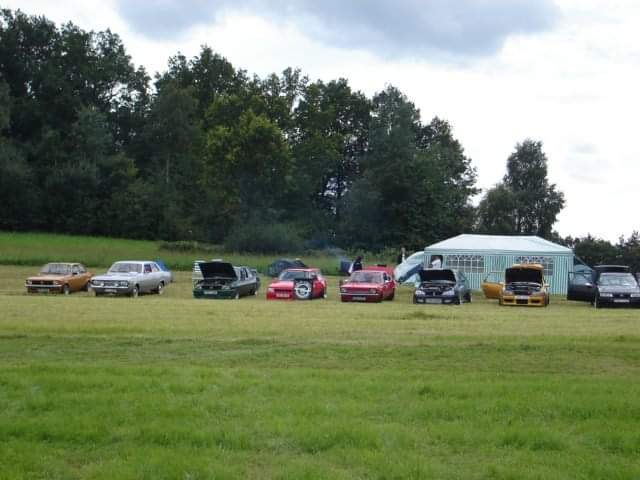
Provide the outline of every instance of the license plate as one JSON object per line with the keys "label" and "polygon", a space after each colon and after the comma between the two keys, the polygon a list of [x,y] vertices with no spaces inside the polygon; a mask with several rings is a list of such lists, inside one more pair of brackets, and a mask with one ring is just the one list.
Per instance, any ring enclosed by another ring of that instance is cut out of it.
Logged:
{"label": "license plate", "polygon": [[285,293],[277,293],[276,296],[278,298],[289,298],[289,294]]}
{"label": "license plate", "polygon": [[629,300],[627,299],[614,299],[614,303],[629,303]]}
{"label": "license plate", "polygon": [[37,290],[39,291],[37,292],[42,293],[49,293],[49,289],[45,288],[41,288]]}
{"label": "license plate", "polygon": [[205,291],[205,295],[208,295],[215,296],[219,293],[216,291]]}
{"label": "license plate", "polygon": [[442,302],[442,300],[434,298],[427,298],[429,299],[425,299],[425,303],[432,304],[441,304]]}
{"label": "license plate", "polygon": [[352,299],[353,301],[366,302],[367,298],[363,296],[353,296]]}
{"label": "license plate", "polygon": [[518,295],[514,298],[517,300],[527,300],[530,298],[527,296],[522,295]]}
{"label": "license plate", "polygon": [[104,292],[107,293],[117,293],[117,290],[112,288],[107,288],[109,289],[104,289]]}

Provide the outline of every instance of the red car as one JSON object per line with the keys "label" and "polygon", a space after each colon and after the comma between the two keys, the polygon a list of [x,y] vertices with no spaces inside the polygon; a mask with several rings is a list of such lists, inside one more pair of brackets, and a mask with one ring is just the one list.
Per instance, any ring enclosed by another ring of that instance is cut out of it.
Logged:
{"label": "red car", "polygon": [[278,279],[269,284],[266,295],[267,300],[284,299],[289,299],[310,300],[314,298],[325,298],[327,290],[327,283],[320,270],[316,268],[297,268],[293,269],[286,269],[279,275]]}
{"label": "red car", "polygon": [[391,275],[384,269],[376,267],[368,267],[352,273],[349,279],[342,283],[340,287],[341,301],[346,302],[352,301],[357,302],[380,302],[384,300],[394,300],[396,284]]}

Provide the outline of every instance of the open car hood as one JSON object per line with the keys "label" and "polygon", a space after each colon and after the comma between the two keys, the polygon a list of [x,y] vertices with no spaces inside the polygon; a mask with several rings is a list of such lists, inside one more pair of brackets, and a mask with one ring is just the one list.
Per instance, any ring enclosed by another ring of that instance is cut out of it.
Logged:
{"label": "open car hood", "polygon": [[237,278],[236,272],[232,264],[227,262],[212,261],[210,262],[200,262],[199,264],[201,272],[204,278],[226,278],[236,280]]}
{"label": "open car hood", "polygon": [[443,281],[456,282],[455,274],[452,270],[448,269],[424,269],[419,271],[420,280],[423,282],[439,281]]}
{"label": "open car hood", "polygon": [[521,267],[513,267],[506,269],[505,274],[505,283],[507,284],[517,282],[536,283],[542,285],[544,282],[543,270],[531,268]]}

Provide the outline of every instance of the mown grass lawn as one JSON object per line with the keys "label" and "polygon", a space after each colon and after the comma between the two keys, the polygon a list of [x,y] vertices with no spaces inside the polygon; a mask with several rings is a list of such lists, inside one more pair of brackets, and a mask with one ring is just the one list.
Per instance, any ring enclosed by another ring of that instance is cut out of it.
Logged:
{"label": "mown grass lawn", "polygon": [[266,302],[263,295],[232,302],[190,299],[189,275],[181,272],[163,297],[94,298],[82,293],[68,297],[23,295],[22,282],[33,268],[0,266],[0,478],[93,479],[355,478],[378,479],[432,478],[491,479],[548,479],[552,478],[637,479],[640,471],[640,310],[599,310],[553,297],[549,309],[501,308],[476,296],[473,304],[454,307],[411,305],[409,289],[403,289],[394,301],[378,305],[339,304],[333,278],[330,299],[310,302]]}

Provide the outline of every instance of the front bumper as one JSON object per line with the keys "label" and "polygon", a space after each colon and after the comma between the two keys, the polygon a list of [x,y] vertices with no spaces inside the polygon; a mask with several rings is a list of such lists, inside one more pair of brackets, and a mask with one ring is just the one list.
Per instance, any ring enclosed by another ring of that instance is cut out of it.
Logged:
{"label": "front bumper", "polygon": [[598,299],[599,306],[614,307],[640,307],[640,297],[628,297],[624,298],[608,297],[599,296]]}
{"label": "front bumper", "polygon": [[28,293],[62,293],[63,289],[63,285],[43,285],[29,284],[25,284]]}
{"label": "front bumper", "polygon": [[295,298],[293,292],[294,291],[267,291],[266,298],[268,300],[292,300]]}
{"label": "front bumper", "polygon": [[538,296],[516,295],[503,295],[500,300],[500,304],[506,306],[521,306],[542,307],[546,307],[548,303],[545,296]]}
{"label": "front bumper", "polygon": [[193,297],[200,299],[221,299],[219,300],[228,299],[234,299],[236,296],[236,289],[225,290],[217,289],[219,290],[209,289],[193,289]]}
{"label": "front bumper", "polygon": [[384,296],[380,293],[341,293],[341,301],[344,302],[374,303],[382,302]]}
{"label": "front bumper", "polygon": [[98,295],[112,295],[116,296],[123,295],[128,295],[132,293],[133,289],[133,285],[125,286],[96,286],[90,283],[90,289]]}
{"label": "front bumper", "polygon": [[414,294],[414,303],[419,304],[457,304],[459,299],[455,296],[425,296],[427,295],[420,296]]}

